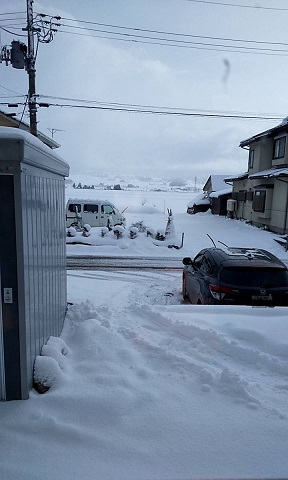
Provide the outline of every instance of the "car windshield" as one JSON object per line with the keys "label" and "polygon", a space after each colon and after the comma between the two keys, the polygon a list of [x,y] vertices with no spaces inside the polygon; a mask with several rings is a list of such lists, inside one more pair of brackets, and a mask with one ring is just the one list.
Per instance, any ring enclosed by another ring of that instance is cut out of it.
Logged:
{"label": "car windshield", "polygon": [[287,270],[271,268],[226,268],[222,270],[220,278],[221,282],[223,283],[240,286],[253,287],[283,287],[288,286],[288,272]]}

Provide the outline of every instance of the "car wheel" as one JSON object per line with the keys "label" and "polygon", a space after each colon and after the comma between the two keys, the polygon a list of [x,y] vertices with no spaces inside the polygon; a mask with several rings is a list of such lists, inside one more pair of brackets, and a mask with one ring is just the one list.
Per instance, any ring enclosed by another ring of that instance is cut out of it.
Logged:
{"label": "car wheel", "polygon": [[186,289],[186,279],[184,274],[183,273],[182,280],[182,294],[183,300],[187,300],[188,298],[187,292]]}

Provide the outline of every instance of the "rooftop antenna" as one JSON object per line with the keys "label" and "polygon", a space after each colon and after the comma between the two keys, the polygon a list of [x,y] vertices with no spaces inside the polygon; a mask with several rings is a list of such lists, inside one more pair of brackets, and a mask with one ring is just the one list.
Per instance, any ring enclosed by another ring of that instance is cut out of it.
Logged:
{"label": "rooftop antenna", "polygon": [[216,245],[214,241],[210,235],[208,233],[207,235],[213,244],[216,249]]}
{"label": "rooftop antenna", "polygon": [[64,131],[64,130],[53,128],[47,128],[50,132],[53,139],[54,137],[54,133],[57,132]]}
{"label": "rooftop antenna", "polygon": [[223,242],[218,240],[219,243],[223,245],[227,248],[229,248],[228,245],[227,245]]}

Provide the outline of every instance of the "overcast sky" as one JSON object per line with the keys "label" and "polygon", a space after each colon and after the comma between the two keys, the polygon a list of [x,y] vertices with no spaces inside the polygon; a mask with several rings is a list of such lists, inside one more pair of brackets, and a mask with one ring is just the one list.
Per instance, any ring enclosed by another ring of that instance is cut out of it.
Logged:
{"label": "overcast sky", "polygon": [[[71,165],[71,173],[99,173],[132,174],[167,177],[205,178],[211,174],[231,174],[244,172],[247,168],[247,152],[239,148],[240,141],[278,124],[280,120],[264,120],[230,119],[176,115],[170,113],[232,114],[286,117],[288,113],[287,101],[288,47],[287,29],[288,19],[288,0],[225,0],[221,1],[175,0],[49,0],[49,6],[36,0],[33,5],[34,12],[61,16],[61,24],[51,43],[40,43],[36,64],[36,88],[40,101],[52,104],[68,104],[74,107],[51,106],[37,111],[38,129],[50,137],[50,129],[55,129],[54,138],[62,147],[57,151]],[[9,45],[14,38],[28,43],[21,28],[26,24],[26,0],[0,0],[0,25],[12,33],[1,29],[1,45]],[[0,102],[23,102],[28,89],[28,74],[23,70],[18,70],[1,63],[0,68]],[[85,106],[119,108],[120,103],[124,109],[131,108],[164,111],[169,115],[147,114],[79,107]],[[15,110],[21,117],[23,107],[19,105]],[[12,111],[2,104],[3,111]],[[25,113],[24,120],[29,123],[29,118]]]}

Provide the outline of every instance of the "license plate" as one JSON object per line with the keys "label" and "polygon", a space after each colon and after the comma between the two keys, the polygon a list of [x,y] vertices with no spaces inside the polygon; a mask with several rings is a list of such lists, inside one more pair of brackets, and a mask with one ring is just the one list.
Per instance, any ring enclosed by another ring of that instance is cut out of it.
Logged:
{"label": "license plate", "polygon": [[252,298],[252,300],[256,300],[260,301],[258,300],[265,301],[272,301],[272,296],[270,295],[260,296],[262,295],[253,295]]}

